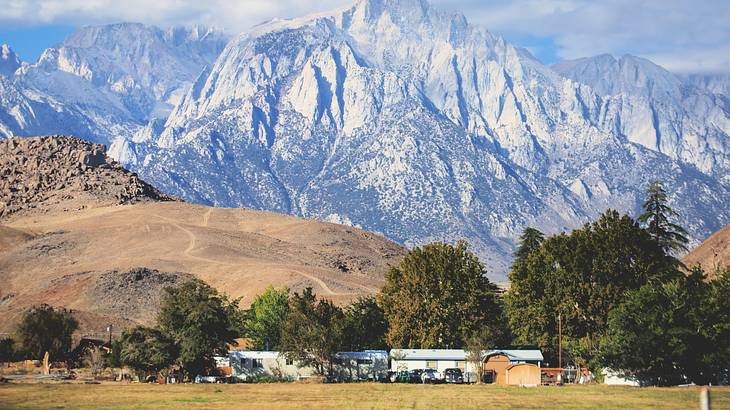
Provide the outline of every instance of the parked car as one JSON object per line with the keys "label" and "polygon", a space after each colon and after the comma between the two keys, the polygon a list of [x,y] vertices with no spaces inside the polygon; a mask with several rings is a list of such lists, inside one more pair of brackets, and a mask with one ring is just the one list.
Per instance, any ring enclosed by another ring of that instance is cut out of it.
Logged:
{"label": "parked car", "polygon": [[421,374],[421,379],[423,384],[434,384],[442,382],[443,380],[441,373],[436,370],[432,369],[425,369]]}
{"label": "parked car", "polygon": [[410,377],[410,373],[407,371],[402,371],[404,370],[400,371],[389,371],[388,374],[388,380],[393,383],[410,383],[411,378]]}
{"label": "parked car", "polygon": [[444,381],[447,383],[461,384],[464,383],[464,376],[460,368],[449,368],[444,371]]}
{"label": "parked car", "polygon": [[424,371],[423,369],[415,369],[409,371],[409,379],[410,383],[422,383],[422,378],[421,376]]}

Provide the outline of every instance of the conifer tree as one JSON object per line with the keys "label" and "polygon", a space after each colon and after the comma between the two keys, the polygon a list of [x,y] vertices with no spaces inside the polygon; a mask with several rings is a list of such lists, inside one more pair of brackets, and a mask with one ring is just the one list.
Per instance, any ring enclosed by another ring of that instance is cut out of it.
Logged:
{"label": "conifer tree", "polygon": [[643,204],[644,213],[638,218],[644,227],[668,254],[687,250],[686,244],[688,243],[687,234],[686,230],[680,226],[671,222],[669,219],[680,216],[668,204],[667,194],[662,185],[659,181],[652,181],[647,190],[648,199]]}
{"label": "conifer tree", "polygon": [[519,245],[517,250],[515,254],[516,259],[521,260],[525,258],[532,252],[540,248],[541,243],[544,239],[544,234],[540,231],[534,228],[528,227],[524,231],[520,238]]}

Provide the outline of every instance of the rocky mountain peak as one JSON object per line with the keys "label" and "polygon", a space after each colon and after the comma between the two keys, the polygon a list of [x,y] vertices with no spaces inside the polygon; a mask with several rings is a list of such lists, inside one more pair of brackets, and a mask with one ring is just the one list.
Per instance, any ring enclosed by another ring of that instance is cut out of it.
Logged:
{"label": "rocky mountain peak", "polygon": [[3,75],[10,78],[21,65],[21,61],[18,55],[6,44],[2,44],[0,47],[0,75]]}
{"label": "rocky mountain peak", "polygon": [[597,56],[562,62],[551,66],[555,71],[573,80],[591,86],[599,95],[608,96],[625,94],[637,96],[649,96],[653,98],[675,98],[681,94],[682,82],[677,76],[647,59],[627,54],[617,59],[608,53]]}

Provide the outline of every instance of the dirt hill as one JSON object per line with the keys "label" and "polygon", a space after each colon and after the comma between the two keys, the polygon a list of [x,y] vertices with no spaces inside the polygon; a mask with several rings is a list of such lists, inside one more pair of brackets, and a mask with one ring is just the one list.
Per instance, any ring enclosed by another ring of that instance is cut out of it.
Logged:
{"label": "dirt hill", "polygon": [[[101,333],[109,322],[119,329],[135,323],[149,324],[154,320],[161,290],[166,286],[180,282],[189,277],[198,277],[233,297],[243,297],[244,306],[268,286],[286,286],[297,292],[311,285],[316,293],[344,304],[359,296],[374,293],[381,285],[388,266],[398,263],[405,249],[377,235],[350,227],[251,210],[211,208],[172,200],[105,157],[102,162],[103,146],[95,146],[76,139],[61,139],[58,143],[45,138],[6,143],[0,162],[0,174],[11,176],[28,188],[4,190],[5,211],[0,221],[0,314],[7,319],[0,321],[0,332],[10,331],[23,311],[33,304],[44,303],[74,309],[85,333]],[[78,152],[92,153],[93,161],[66,159],[82,157]],[[6,164],[27,164],[22,168],[9,171]],[[45,152],[50,146],[63,152],[54,156]]]}
{"label": "dirt hill", "polygon": [[706,272],[711,275],[719,269],[730,266],[730,224],[711,236],[687,255],[683,258],[683,262],[690,267],[700,264]]}

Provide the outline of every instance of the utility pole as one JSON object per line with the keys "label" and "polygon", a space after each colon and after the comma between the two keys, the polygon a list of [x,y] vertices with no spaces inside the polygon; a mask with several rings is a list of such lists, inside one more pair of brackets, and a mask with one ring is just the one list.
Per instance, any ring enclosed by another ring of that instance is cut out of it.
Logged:
{"label": "utility pole", "polygon": [[107,328],[107,329],[109,336],[109,345],[111,348],[112,342],[112,333],[113,325],[111,324],[109,324]]}
{"label": "utility pole", "polygon": [[558,318],[559,320],[559,366],[560,372],[558,380],[560,384],[562,381],[562,374],[563,370],[562,359],[562,316],[560,313]]}

